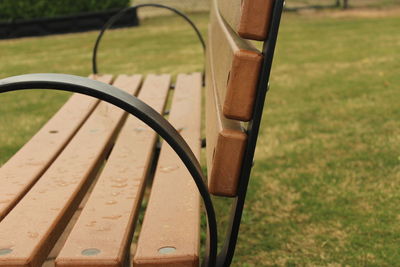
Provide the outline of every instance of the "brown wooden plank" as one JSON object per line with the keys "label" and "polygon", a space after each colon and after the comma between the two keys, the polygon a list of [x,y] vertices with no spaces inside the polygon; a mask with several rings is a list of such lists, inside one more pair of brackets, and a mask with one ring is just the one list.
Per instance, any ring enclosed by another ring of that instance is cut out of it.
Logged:
{"label": "brown wooden plank", "polygon": [[[0,254],[0,266],[38,266],[42,264],[78,206],[87,188],[95,176],[109,150],[126,114],[120,109],[102,101],[68,145],[44,174],[25,196],[3,220],[0,224],[0,248],[7,249],[7,253]],[[125,89],[130,93],[134,93],[140,82],[140,77],[134,76],[130,87]],[[118,80],[114,83],[118,87]]]}
{"label": "brown wooden plank", "polygon": [[[99,102],[97,99],[79,94],[73,94],[67,102],[63,106],[15,155],[0,168],[0,222],[5,216],[11,210],[26,193],[46,170],[68,143],[85,121]],[[110,75],[91,77],[92,78],[107,83],[111,82],[112,76]]]}
{"label": "brown wooden plank", "polygon": [[[137,250],[133,261],[134,266],[152,266],[175,267],[198,266],[199,259],[200,217],[200,200],[198,192],[190,174],[179,158],[169,145],[163,143],[149,201],[137,246]],[[201,113],[201,76],[198,72],[191,75],[179,75],[176,84],[169,120],[181,133],[195,154],[199,159],[201,147],[200,135]]]}
{"label": "brown wooden plank", "polygon": [[[140,207],[142,193],[145,186],[145,179],[153,157],[154,147],[157,137],[156,133],[143,123],[134,117],[129,117],[120,134],[104,169],[98,180],[94,189],[65,245],[56,260],[56,266],[122,266],[129,250],[130,241],[133,233],[133,225],[136,220],[137,214]],[[151,106],[160,113],[163,111],[169,89],[170,75],[149,75],[145,81],[138,97]],[[96,255],[85,255],[91,251]],[[98,231],[102,229],[107,229],[107,231]]]}
{"label": "brown wooden plank", "polygon": [[225,24],[218,11],[215,0],[212,0],[213,4],[211,8],[209,36],[208,57],[215,71],[216,88],[219,92],[221,104],[223,108],[223,113],[227,118],[244,121],[249,121],[252,117],[258,79],[263,57],[261,53],[248,42],[239,37]]}
{"label": "brown wooden plank", "polygon": [[227,119],[222,115],[218,92],[216,89],[216,83],[214,75],[214,70],[208,59],[206,71],[206,127],[207,149],[208,184],[210,193],[215,194],[213,195],[232,197],[237,195],[237,187],[243,158],[247,141],[247,135],[242,129],[240,122]]}
{"label": "brown wooden plank", "polygon": [[262,41],[267,39],[271,18],[273,6],[275,0],[217,0],[220,12],[229,25],[243,38]]}

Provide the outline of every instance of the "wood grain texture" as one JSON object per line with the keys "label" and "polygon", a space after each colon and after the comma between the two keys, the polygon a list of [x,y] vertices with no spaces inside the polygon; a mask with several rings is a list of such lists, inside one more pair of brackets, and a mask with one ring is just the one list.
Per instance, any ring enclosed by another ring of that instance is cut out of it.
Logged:
{"label": "wood grain texture", "polygon": [[237,193],[237,187],[244,154],[247,141],[247,136],[243,131],[241,127],[240,122],[227,119],[222,115],[218,93],[216,89],[216,82],[214,78],[214,69],[208,57],[206,72],[206,123],[207,153],[208,184],[210,193],[220,196],[234,197]]}
{"label": "wood grain texture", "polygon": [[[40,266],[44,261],[71,218],[109,151],[126,115],[123,110],[102,101],[96,108],[68,145],[38,181],[25,196],[3,220],[0,224],[0,248],[10,248],[10,253],[0,256],[0,266]],[[127,92],[135,93],[138,85],[132,85]]]}
{"label": "wood grain texture", "polygon": [[[10,159],[0,168],[0,221],[4,218],[9,211],[13,208],[40,177],[65,147],[76,133],[88,117],[99,102],[98,100],[91,97],[79,94],[73,94],[67,102],[63,106],[23,147]],[[96,76],[91,76],[91,78],[107,83],[111,83],[112,75]]]}
{"label": "wood grain texture", "polygon": [[[84,208],[80,217],[61,252],[56,260],[56,266],[76,266],[123,266],[127,257],[136,219],[140,205],[148,171],[150,167],[157,135],[154,131],[132,115],[124,125],[113,149],[90,197]],[[170,75],[148,75],[140,91],[139,98],[151,106],[160,113],[163,111],[167,97],[170,83]],[[88,256],[81,254],[86,249],[96,248],[100,254]],[[133,80],[128,83],[135,83],[136,76],[123,78]],[[124,86],[117,81],[114,85],[120,88]]]}
{"label": "wood grain texture", "polygon": [[[162,147],[149,201],[142,226],[134,259],[133,266],[147,267],[151,266],[176,267],[199,266],[200,218],[200,197],[196,186],[189,172],[174,151],[164,142]],[[201,143],[200,136],[201,116],[201,77],[200,73],[189,75],[179,75],[177,81],[170,113],[169,120],[188,143],[198,159],[200,157]]]}
{"label": "wood grain texture", "polygon": [[213,0],[213,2],[210,18],[209,38],[208,55],[214,68],[215,72],[216,87],[219,93],[224,116],[230,119],[245,121],[251,120],[252,116],[259,74],[263,58],[262,54],[253,46],[247,41],[242,39],[228,27],[218,13],[216,0]]}
{"label": "wood grain texture", "polygon": [[275,0],[217,0],[220,12],[229,25],[243,38],[262,41],[266,40],[268,36],[268,32],[270,25],[273,6]]}

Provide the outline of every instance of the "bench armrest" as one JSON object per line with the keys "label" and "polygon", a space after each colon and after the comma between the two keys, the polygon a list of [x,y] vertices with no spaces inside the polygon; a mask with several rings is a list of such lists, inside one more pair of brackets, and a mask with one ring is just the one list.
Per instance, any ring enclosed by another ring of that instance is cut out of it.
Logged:
{"label": "bench armrest", "polygon": [[113,86],[100,82],[78,76],[62,74],[28,74],[26,75],[16,76],[0,80],[0,93],[30,89],[49,89],[74,92],[83,94],[97,98],[119,107],[144,122],[161,136],[171,147],[176,152],[191,174],[195,182],[204,203],[207,215],[209,236],[208,244],[206,250],[206,257],[205,261],[208,266],[214,266],[217,254],[217,228],[215,212],[207,186],[205,184],[205,179],[202,173],[201,167],[199,162],[186,142],[175,128],[161,115],[147,104],[135,97]]}
{"label": "bench armrest", "polygon": [[[146,4],[140,4],[136,5],[123,9],[119,12],[110,18],[104,25],[100,31],[95,43],[93,50],[92,57],[92,71],[94,74],[98,74],[97,59],[97,52],[101,41],[103,36],[107,29],[113,26],[113,24],[121,18],[123,14],[131,10],[136,10],[143,7],[152,7],[166,9],[171,11],[183,18],[192,28],[195,32],[201,44],[203,49],[204,55],[206,51],[206,47],[204,39],[199,29],[189,17],[178,9],[165,5],[161,4],[151,3]],[[204,82],[204,70],[203,72],[203,84]]]}

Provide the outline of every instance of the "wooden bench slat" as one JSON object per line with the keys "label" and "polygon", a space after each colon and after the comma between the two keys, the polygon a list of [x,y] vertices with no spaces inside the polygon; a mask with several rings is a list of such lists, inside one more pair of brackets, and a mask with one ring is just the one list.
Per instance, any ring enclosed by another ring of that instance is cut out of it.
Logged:
{"label": "wooden bench slat", "polygon": [[[20,200],[46,170],[64,148],[79,129],[90,114],[99,102],[98,100],[81,94],[73,94],[66,103],[19,151],[0,168],[0,222],[7,214]],[[107,83],[111,82],[112,76],[110,75],[91,77],[92,78]]]}
{"label": "wooden bench slat", "polygon": [[273,5],[275,0],[218,0],[219,9],[222,15],[229,25],[243,38],[262,41],[267,39],[268,32],[271,18]]}
{"label": "wooden bench slat", "polygon": [[208,57],[215,71],[216,86],[220,96],[221,105],[223,108],[223,113],[227,118],[244,121],[249,121],[252,117],[254,103],[259,74],[263,58],[262,54],[247,41],[237,36],[224,22],[217,9],[217,4],[214,0],[211,9],[209,36],[210,43],[208,47],[209,51]]}
{"label": "wooden bench slat", "polygon": [[[200,214],[200,197],[194,182],[186,168],[174,151],[165,142],[162,147],[149,201],[137,246],[137,250],[133,261],[134,266],[158,266],[169,267],[198,266],[199,260]],[[190,75],[179,75],[176,84],[169,120],[183,136],[199,159],[201,147],[200,135],[201,113],[201,75],[197,73]]]}
{"label": "wooden bench slat", "polygon": [[[78,206],[84,194],[97,172],[110,149],[126,114],[120,109],[102,101],[94,111],[69,144],[39,180],[25,196],[3,220],[0,224],[0,248],[10,248],[10,253],[0,256],[0,266],[16,265],[21,266],[38,266],[42,264]],[[136,84],[131,84],[128,93],[134,93],[139,85],[139,80]]]}
{"label": "wooden bench slat", "polygon": [[247,135],[242,129],[240,122],[227,119],[222,115],[218,94],[216,90],[216,82],[214,78],[214,70],[208,59],[206,71],[206,123],[207,153],[208,179],[208,184],[210,193],[220,196],[234,197],[237,193],[237,188],[244,154],[247,141]]}
{"label": "wooden bench slat", "polygon": [[[83,210],[81,215],[56,261],[56,266],[123,266],[129,247],[133,231],[133,225],[136,220],[145,184],[145,178],[150,167],[157,135],[153,130],[137,119],[131,116],[124,125],[113,149],[90,197]],[[170,75],[148,75],[140,91],[139,98],[151,106],[160,113],[164,110],[170,83]],[[84,255],[85,251],[89,253],[91,248],[95,255]]]}

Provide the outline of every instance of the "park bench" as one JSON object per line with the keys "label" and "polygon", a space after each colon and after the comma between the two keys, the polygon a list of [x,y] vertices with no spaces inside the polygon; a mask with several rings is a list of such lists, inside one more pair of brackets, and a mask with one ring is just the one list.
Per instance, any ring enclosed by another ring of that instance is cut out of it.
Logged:
{"label": "park bench", "polygon": [[[202,112],[202,73],[180,74],[172,86],[170,75],[149,75],[145,78],[140,75],[90,75],[91,79],[63,74],[29,74],[0,80],[0,93],[28,89],[53,89],[75,92],[59,111],[8,161],[0,169],[0,266],[114,266],[198,266],[202,260],[204,266],[230,266],[234,253],[266,94],[283,4],[283,0],[212,0],[206,58],[206,99],[205,112]],[[233,198],[231,216],[223,248],[217,253],[217,221],[210,195]],[[206,112],[207,185],[199,163],[201,148],[201,114]],[[201,200],[206,211],[207,233],[203,260],[200,251]],[[146,208],[137,243],[131,245],[141,208]],[[242,38],[264,41],[262,51],[257,50],[251,43]],[[141,204],[144,196],[149,195],[146,205]],[[158,134],[165,142],[158,143]]]}

